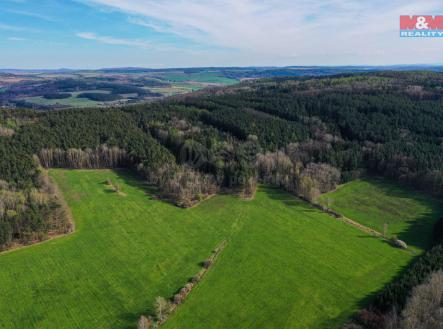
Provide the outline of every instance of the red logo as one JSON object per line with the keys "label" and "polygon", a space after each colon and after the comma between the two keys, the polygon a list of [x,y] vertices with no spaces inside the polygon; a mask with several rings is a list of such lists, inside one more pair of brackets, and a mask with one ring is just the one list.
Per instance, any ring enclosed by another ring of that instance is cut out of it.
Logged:
{"label": "red logo", "polygon": [[443,15],[438,15],[434,16],[430,15],[416,15],[412,16],[406,15],[401,15],[400,18],[400,30],[417,30],[421,31],[432,30],[443,30]]}

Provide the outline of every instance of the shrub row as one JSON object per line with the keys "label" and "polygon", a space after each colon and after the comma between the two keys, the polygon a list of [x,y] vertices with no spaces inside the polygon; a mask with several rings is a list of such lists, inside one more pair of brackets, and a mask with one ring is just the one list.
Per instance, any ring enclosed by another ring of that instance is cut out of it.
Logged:
{"label": "shrub row", "polygon": [[213,265],[220,254],[226,246],[227,242],[225,239],[215,248],[209,258],[202,262],[202,267],[199,272],[188,281],[172,298],[168,300],[162,297],[156,297],[154,308],[155,310],[155,320],[152,316],[147,317],[143,315],[139,318],[138,325],[138,329],[146,329],[157,328],[166,321],[179,305],[183,303],[186,298],[192,290],[202,279],[207,272]]}

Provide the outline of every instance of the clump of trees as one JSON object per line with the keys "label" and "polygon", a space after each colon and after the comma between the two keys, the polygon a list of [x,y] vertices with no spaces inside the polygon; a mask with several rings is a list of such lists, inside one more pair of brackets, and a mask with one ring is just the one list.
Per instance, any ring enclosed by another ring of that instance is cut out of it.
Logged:
{"label": "clump of trees", "polygon": [[441,309],[443,301],[443,271],[439,270],[430,274],[424,282],[414,287],[406,302],[404,309],[400,313],[394,309],[386,315],[378,310],[369,310],[367,309],[360,311],[354,322],[347,324],[343,329],[434,329],[441,328],[443,322],[443,318],[441,313]]}
{"label": "clump of trees", "polygon": [[186,166],[168,166],[163,168],[159,172],[158,184],[161,190],[161,193],[167,198],[171,200],[179,206],[184,207],[189,207],[211,195],[215,194],[218,190],[214,177],[208,174],[204,174],[194,170]]}
{"label": "clump of trees", "polygon": [[[153,135],[175,155],[178,164],[186,166],[204,174],[213,176],[218,188],[226,188],[236,192],[245,197],[250,197],[255,191],[257,179],[256,170],[254,163],[255,158],[260,151],[260,146],[256,136],[247,136],[246,141],[240,141],[228,135],[226,136],[215,129],[202,124],[201,122],[196,122],[195,118],[179,119],[176,115],[182,114],[173,112],[172,117],[168,120],[166,124],[156,121],[153,124]],[[164,109],[161,114],[164,115]]]}
{"label": "clump of trees", "polygon": [[443,321],[442,307],[443,303],[443,271],[440,270],[431,274],[429,278],[422,284],[415,287],[412,292],[400,317],[395,316],[395,312],[393,315],[387,322],[386,329],[414,329],[418,328],[423,329],[432,329],[441,328]]}
{"label": "clump of trees", "polygon": [[340,183],[341,177],[340,170],[324,163],[309,163],[305,164],[297,158],[287,154],[289,148],[274,152],[268,152],[265,154],[260,154],[257,158],[256,164],[257,166],[259,177],[262,181],[268,184],[273,184],[312,202],[318,197],[320,193],[324,193],[334,189]]}
{"label": "clump of trees", "polygon": [[0,250],[6,249],[13,244],[27,244],[34,241],[41,241],[47,238],[51,234],[61,234],[70,232],[73,228],[69,210],[59,194],[57,189],[45,172],[41,172],[38,178],[38,187],[27,190],[19,190],[5,181],[0,180]]}

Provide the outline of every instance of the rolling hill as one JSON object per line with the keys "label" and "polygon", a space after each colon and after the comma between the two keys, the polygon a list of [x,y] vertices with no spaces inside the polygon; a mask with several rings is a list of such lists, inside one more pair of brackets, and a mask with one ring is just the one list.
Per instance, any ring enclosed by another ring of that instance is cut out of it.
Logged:
{"label": "rolling hill", "polygon": [[[392,279],[414,257],[410,253],[394,248],[339,221],[280,190],[262,185],[253,201],[244,201],[234,196],[221,195],[204,202],[194,208],[184,210],[155,199],[155,193],[126,171],[92,170],[52,170],[51,175],[60,186],[72,210],[76,224],[76,233],[55,240],[0,255],[0,328],[132,328],[140,314],[150,314],[155,296],[171,297],[199,268],[199,264],[221,240],[228,239],[228,244],[215,265],[164,327],[169,328],[320,328],[337,328],[375,292]],[[105,182],[110,179],[121,186],[121,196],[109,189]]]}

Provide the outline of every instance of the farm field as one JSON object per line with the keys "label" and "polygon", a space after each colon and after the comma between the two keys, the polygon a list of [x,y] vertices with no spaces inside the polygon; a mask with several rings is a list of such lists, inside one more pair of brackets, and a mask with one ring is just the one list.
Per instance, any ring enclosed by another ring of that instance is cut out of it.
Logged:
{"label": "farm field", "polygon": [[[134,328],[139,315],[153,313],[152,305],[156,296],[170,297],[200,269],[199,263],[210,255],[211,250],[223,240],[228,239],[228,245],[202,282],[195,288],[186,301],[168,321],[163,328],[185,329],[193,328],[263,328],[338,329],[345,319],[365,303],[372,294],[380,289],[411,261],[413,254],[395,248],[352,227],[340,222],[279,190],[261,186],[253,201],[244,201],[228,194],[214,197],[193,208],[184,210],[155,199],[139,179],[124,171],[96,170],[52,170],[51,174],[64,193],[76,222],[76,232],[68,236],[0,255],[0,328]],[[122,193],[117,194],[107,188],[106,179],[120,184]]]}
{"label": "farm field", "polygon": [[184,82],[189,81],[207,83],[212,83],[228,85],[237,83],[238,81],[236,79],[232,79],[224,76],[218,72],[207,72],[189,73],[185,74],[180,72],[175,72],[171,73],[163,73],[160,75],[168,81],[177,82]]}
{"label": "farm field", "polygon": [[[107,99],[101,101],[75,97],[79,94],[88,92],[99,93],[110,93],[109,89],[128,91],[120,94],[124,99],[119,100],[119,104],[127,102],[134,103],[148,102],[158,98],[187,93],[203,89],[207,87],[232,85],[240,82],[240,77],[220,69],[203,69],[194,72],[183,69],[159,71],[146,69],[128,70],[123,69],[111,70],[104,70],[95,71],[56,72],[22,72],[15,75],[5,75],[0,72],[0,105],[4,102],[23,107],[39,108],[43,109],[63,107],[73,108],[90,107],[101,107],[107,105],[117,105],[113,100]],[[46,99],[43,95],[52,93],[70,93],[71,97],[63,99]],[[131,92],[136,88],[141,88],[148,91],[147,95],[140,95],[136,92]],[[160,94],[149,94],[151,92]]]}
{"label": "farm field", "polygon": [[[84,97],[78,99],[78,95],[85,93],[89,93],[110,94],[110,91],[102,90],[83,90],[85,91],[70,92],[71,96],[67,98],[63,99],[47,99],[42,96],[30,97],[25,98],[25,101],[32,104],[47,106],[57,105],[61,105],[71,107],[76,107],[80,108],[89,107],[95,107],[104,106],[107,104],[113,104],[113,101],[107,101],[105,102],[92,100]],[[123,99],[128,98],[138,94],[122,94]]]}
{"label": "farm field", "polygon": [[33,104],[46,106],[53,105],[60,105],[76,107],[92,107],[99,106],[103,105],[103,102],[99,102],[90,100],[86,98],[78,98],[72,93],[71,97],[64,99],[47,99],[41,96],[32,97],[28,97],[24,99],[27,102]]}
{"label": "farm field", "polygon": [[179,94],[183,94],[199,90],[205,87],[201,86],[203,85],[199,85],[185,82],[173,82],[175,83],[171,83],[169,86],[159,87],[149,87],[149,91],[160,93],[165,96],[170,96]]}
{"label": "farm field", "polygon": [[425,194],[403,188],[396,184],[379,178],[372,178],[352,181],[340,187],[335,191],[322,195],[318,200],[324,204],[329,203],[330,208],[362,224],[383,233],[385,222],[388,226],[387,235],[390,236],[394,235],[416,249],[428,249],[432,243],[432,234],[433,226],[443,211],[443,203]]}

